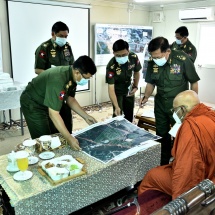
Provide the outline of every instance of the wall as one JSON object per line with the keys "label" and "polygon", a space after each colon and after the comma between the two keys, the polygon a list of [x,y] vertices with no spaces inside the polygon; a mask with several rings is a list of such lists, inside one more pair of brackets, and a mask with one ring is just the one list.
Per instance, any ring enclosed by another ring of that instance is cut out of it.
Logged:
{"label": "wall", "polygon": [[[170,43],[174,41],[175,32],[176,28],[182,25],[186,25],[190,31],[190,35],[189,37],[193,44],[197,46],[196,35],[197,35],[198,23],[181,23],[178,18],[178,14],[179,8],[186,8],[193,7],[208,6],[215,5],[214,0],[208,1],[202,1],[202,3],[184,4],[178,4],[167,6],[160,8],[160,6],[150,8],[137,6],[133,12],[129,13],[127,9],[129,5],[120,3],[112,3],[109,1],[102,1],[96,0],[92,1],[88,0],[71,0],[71,2],[84,3],[89,4],[90,2],[92,6],[90,14],[90,56],[93,57],[94,55],[94,26],[96,23],[113,24],[121,24],[142,25],[153,26],[154,33],[154,37],[162,35],[166,37]],[[91,92],[86,92],[78,93],[76,97],[79,102],[82,106],[88,105],[96,103],[95,94],[95,86],[96,88],[96,95],[98,103],[106,101],[110,101],[109,100],[107,89],[107,85],[105,82],[105,66],[98,66],[98,71],[96,77],[96,85],[95,82],[95,78],[92,79],[91,88]],[[8,32],[8,27],[6,9],[6,3],[4,0],[0,0],[0,23],[2,31],[3,64],[4,72],[10,73],[11,69],[10,64],[9,39]],[[163,9],[164,14],[165,18],[163,22],[159,23],[152,23],[152,11],[160,11]]]}
{"label": "wall", "polygon": [[[90,13],[90,56],[94,58],[94,26],[96,23],[113,24],[126,24],[137,25],[148,25],[148,16],[149,12],[143,8],[139,7],[129,14],[127,8],[127,4],[118,3],[103,3],[100,1],[95,0],[91,2],[92,7]],[[77,93],[76,98],[79,102],[81,106],[91,105],[96,103],[95,94],[95,86],[96,88],[97,102],[109,101],[108,93],[107,89],[107,85],[105,82],[105,66],[98,66],[98,71],[96,77],[96,85],[95,82],[95,76],[91,81],[91,91],[85,92]],[[6,1],[0,0],[0,23],[2,31],[2,37],[3,71],[9,73],[11,72],[10,59],[10,53],[8,29],[7,17],[6,8]],[[84,3],[88,4],[90,2],[86,0],[82,1],[74,0],[70,2]],[[12,115],[19,117],[19,112],[17,111]],[[50,23],[50,27],[51,27],[53,23]],[[47,34],[47,39],[49,36]],[[24,37],[27,35],[23,35]]]}

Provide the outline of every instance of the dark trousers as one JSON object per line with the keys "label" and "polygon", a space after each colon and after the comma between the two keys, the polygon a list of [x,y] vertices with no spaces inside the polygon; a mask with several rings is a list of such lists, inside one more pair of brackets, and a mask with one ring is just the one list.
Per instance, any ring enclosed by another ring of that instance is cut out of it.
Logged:
{"label": "dark trousers", "polygon": [[[117,98],[118,104],[121,110],[121,114],[124,114],[125,115],[125,119],[126,119],[131,122],[133,122],[134,112],[134,101],[135,97],[134,96],[118,95],[117,94]],[[115,108],[113,105],[113,117],[117,116],[114,114]]]}
{"label": "dark trousers", "polygon": [[[20,98],[21,108],[27,124],[30,134],[32,139],[38,138],[43,135],[48,135],[56,133],[60,132],[55,128],[55,127],[52,121],[49,116],[48,109],[46,106],[42,105],[39,104],[30,98],[28,94],[24,92],[21,96]],[[70,121],[71,125],[71,120],[67,120],[68,125]],[[71,110],[70,108],[70,112],[71,114]]]}
{"label": "dark trousers", "polygon": [[170,127],[174,125],[176,123],[175,122],[172,116],[174,114],[169,110],[172,108],[173,102],[173,98],[163,98],[156,95],[155,100],[155,110],[154,108],[156,123],[156,135],[157,135],[163,138],[158,140],[161,144],[161,165],[164,165],[169,163],[169,160],[171,156],[172,143],[172,139],[170,134],[168,133],[170,129]]}

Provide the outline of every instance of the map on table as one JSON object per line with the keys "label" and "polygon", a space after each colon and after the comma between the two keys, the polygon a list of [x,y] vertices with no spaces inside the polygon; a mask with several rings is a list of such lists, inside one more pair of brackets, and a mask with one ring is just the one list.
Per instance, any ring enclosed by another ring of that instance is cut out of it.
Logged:
{"label": "map on table", "polygon": [[144,149],[144,147],[141,148],[140,146],[144,146],[144,143],[149,140],[156,140],[160,138],[160,137],[146,131],[142,129],[131,123],[122,117],[121,117],[116,117],[105,121],[105,122],[95,124],[87,127],[87,128],[75,133],[74,137],[75,136],[78,140],[82,151],[99,160],[105,163],[107,163],[121,154],[129,150],[133,154]]}

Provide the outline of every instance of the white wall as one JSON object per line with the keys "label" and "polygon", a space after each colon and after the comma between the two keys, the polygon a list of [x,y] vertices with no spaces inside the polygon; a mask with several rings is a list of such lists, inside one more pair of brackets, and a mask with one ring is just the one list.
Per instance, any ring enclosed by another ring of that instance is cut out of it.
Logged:
{"label": "white wall", "polygon": [[[90,55],[93,59],[94,55],[94,26],[96,23],[107,24],[119,24],[144,25],[148,25],[148,18],[149,12],[144,8],[139,7],[133,11],[130,15],[127,9],[127,4],[120,4],[107,2],[107,3],[95,0],[91,2],[92,7],[90,13]],[[0,23],[2,31],[2,45],[3,71],[11,74],[10,55],[9,39],[6,6],[6,1],[0,0]],[[98,71],[96,77],[96,88],[97,100],[99,103],[109,101],[107,86],[105,82],[105,67],[103,66],[97,67]],[[76,94],[76,98],[81,106],[95,104],[95,78],[93,78],[91,82],[91,90],[87,92],[81,92]],[[86,0],[80,1],[76,0],[72,0],[71,2],[84,3],[88,4],[90,2]],[[15,115],[14,118],[19,118],[19,111],[17,110],[14,112],[13,110],[12,114]],[[54,23],[50,23],[50,29],[53,24]],[[39,45],[35,44],[35,49]],[[47,39],[51,36],[47,35]],[[23,35],[25,39],[26,35]],[[24,46],[24,40],[23,41],[22,41]],[[27,60],[25,56],[25,60]],[[1,116],[0,119],[1,122]]]}
{"label": "white wall", "polygon": [[[163,36],[167,38],[170,43],[174,41],[175,31],[178,27],[184,25],[188,27],[190,34],[189,38],[196,47],[197,43],[196,39],[197,33],[198,23],[184,23],[180,22],[178,18],[178,14],[179,8],[184,8],[206,6],[215,5],[215,0],[203,1],[202,3],[184,4],[180,4],[164,7],[163,10],[165,18],[163,22],[159,23],[153,23],[151,18],[152,16],[152,11],[161,11],[160,6],[149,8],[139,6],[135,8],[133,12],[129,14],[126,4],[122,4],[110,3],[110,1],[104,2],[97,0],[92,1],[86,0],[79,1],[77,0],[70,0],[72,2],[87,3],[85,4],[91,3],[92,6],[90,14],[90,55],[92,57],[94,57],[94,26],[96,23],[107,24],[121,24],[142,25],[153,26],[153,37],[159,36]],[[3,63],[4,72],[10,73],[11,69],[10,65],[10,61],[8,27],[6,9],[6,1],[0,0],[0,23],[2,31],[2,35]],[[109,101],[107,89],[107,85],[105,82],[105,66],[98,66],[98,71],[96,77],[96,88],[97,100],[100,104],[100,102]],[[92,79],[91,90],[92,91],[88,92],[77,93],[76,97],[79,102],[82,106],[93,104],[95,104],[95,79]],[[53,23],[50,23],[50,27],[51,27]],[[46,37],[49,38],[49,35]]]}

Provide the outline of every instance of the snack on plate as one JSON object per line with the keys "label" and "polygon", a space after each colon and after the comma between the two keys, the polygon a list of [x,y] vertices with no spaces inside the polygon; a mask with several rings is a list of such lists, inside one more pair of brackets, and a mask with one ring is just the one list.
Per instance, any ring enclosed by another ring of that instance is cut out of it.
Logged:
{"label": "snack on plate", "polygon": [[74,164],[73,163],[70,167],[70,171],[77,169],[79,169],[78,165]]}
{"label": "snack on plate", "polygon": [[62,159],[61,161],[71,162],[71,160],[69,159]]}
{"label": "snack on plate", "polygon": [[61,168],[65,168],[69,165],[65,164],[59,163],[55,166]]}
{"label": "snack on plate", "polygon": [[49,162],[45,164],[45,167],[46,169],[56,166],[52,163]]}

